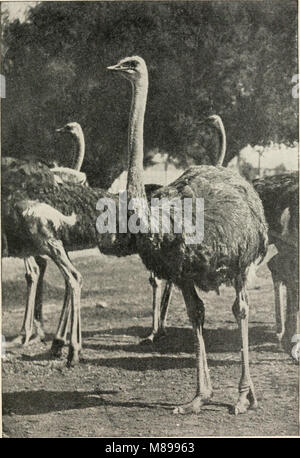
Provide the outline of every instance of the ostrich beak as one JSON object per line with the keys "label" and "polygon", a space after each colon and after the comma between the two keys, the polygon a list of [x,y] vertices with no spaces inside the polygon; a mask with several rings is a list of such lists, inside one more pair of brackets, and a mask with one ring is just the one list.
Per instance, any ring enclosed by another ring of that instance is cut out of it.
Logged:
{"label": "ostrich beak", "polygon": [[122,70],[122,68],[119,64],[115,64],[117,65],[109,66],[108,65],[107,70],[111,70],[115,71]]}
{"label": "ostrich beak", "polygon": [[56,131],[54,132],[57,132],[58,133],[63,131],[63,128],[59,128],[54,130]]}

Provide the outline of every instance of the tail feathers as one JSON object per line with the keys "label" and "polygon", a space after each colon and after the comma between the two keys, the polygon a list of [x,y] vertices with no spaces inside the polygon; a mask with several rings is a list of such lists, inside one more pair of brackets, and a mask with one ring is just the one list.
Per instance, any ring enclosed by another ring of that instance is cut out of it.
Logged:
{"label": "tail feathers", "polygon": [[72,211],[72,215],[68,216],[61,214],[62,222],[66,224],[67,225],[72,226],[76,224],[76,222],[77,218],[75,213],[73,212]]}
{"label": "tail feathers", "polygon": [[72,215],[67,216],[62,213],[53,207],[47,204],[36,201],[25,201],[20,203],[21,210],[24,217],[27,218],[27,217],[35,219],[43,225],[47,225],[48,223],[52,223],[57,231],[62,225],[72,226],[76,224],[77,218],[76,214],[72,211]]}

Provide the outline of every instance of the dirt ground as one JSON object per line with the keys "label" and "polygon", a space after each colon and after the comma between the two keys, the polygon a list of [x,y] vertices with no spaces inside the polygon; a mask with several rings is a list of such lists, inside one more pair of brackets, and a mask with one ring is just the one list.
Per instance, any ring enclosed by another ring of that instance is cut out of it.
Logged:
{"label": "dirt ground", "polygon": [[[49,263],[45,279],[45,302],[44,313],[47,338],[45,343],[38,343],[26,348],[14,348],[7,352],[2,364],[3,416],[3,432],[8,437],[149,437],[246,436],[299,435],[298,368],[288,355],[278,350],[275,337],[273,292],[270,275],[265,265],[259,269],[257,285],[249,291],[251,302],[250,333],[250,350],[251,372],[259,403],[258,409],[236,417],[229,412],[237,397],[237,390],[240,374],[240,358],[237,329],[231,310],[233,299],[233,288],[222,288],[220,297],[213,293],[201,295],[206,305],[205,338],[209,365],[214,391],[213,401],[197,415],[179,416],[172,413],[173,406],[192,399],[195,388],[195,365],[192,334],[180,292],[175,290],[170,307],[167,338],[154,345],[142,346],[139,341],[148,331],[151,324],[151,290],[148,284],[148,274],[137,256],[119,259],[99,255],[96,250],[70,254],[83,275],[82,310],[83,343],[82,360],[78,367],[70,369],[65,367],[67,347],[62,360],[52,360],[48,354],[57,324],[64,293],[64,284],[56,267]],[[3,288],[2,333],[8,341],[18,334],[22,323],[25,292],[24,267],[21,260],[4,259],[3,264]]]}

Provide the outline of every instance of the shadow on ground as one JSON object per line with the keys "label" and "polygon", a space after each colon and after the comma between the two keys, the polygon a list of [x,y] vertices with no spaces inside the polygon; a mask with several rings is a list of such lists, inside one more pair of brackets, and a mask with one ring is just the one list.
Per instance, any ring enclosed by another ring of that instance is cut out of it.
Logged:
{"label": "shadow on ground", "polygon": [[[88,391],[84,392],[72,391],[65,391],[61,392],[55,391],[46,391],[40,390],[38,391],[26,391],[7,393],[3,394],[3,415],[20,415],[20,416],[45,414],[53,412],[62,411],[91,408],[105,406],[133,408],[145,408],[154,409],[163,408],[167,410],[173,410],[176,403],[156,402],[151,403],[142,401],[138,401],[135,399],[129,400],[118,399],[120,392],[110,390],[102,391]],[[231,411],[231,405],[226,403],[211,401],[203,409],[208,408],[213,411],[212,406],[219,407],[224,407]],[[116,399],[106,398],[104,396],[115,396]],[[120,396],[124,396],[123,392]]]}
{"label": "shadow on ground", "polygon": [[[192,330],[188,328],[167,327],[167,336],[160,339],[154,343],[146,345],[140,344],[113,344],[113,350],[120,351],[143,353],[151,351],[163,354],[168,353],[194,353],[194,340]],[[218,328],[216,329],[204,329],[204,336],[207,353],[238,352],[240,349],[239,331],[236,329],[230,329]],[[116,328],[105,331],[83,332],[83,339],[96,338],[101,335],[130,336],[135,336],[139,338],[143,338],[147,336],[150,330],[146,331],[144,327],[133,326],[126,328]],[[268,343],[276,344],[276,338],[273,331],[266,326],[254,326],[249,328],[249,338],[250,346],[257,346],[264,345]],[[87,341],[83,347],[99,351],[103,351],[112,349],[112,345],[101,343],[91,343]]]}

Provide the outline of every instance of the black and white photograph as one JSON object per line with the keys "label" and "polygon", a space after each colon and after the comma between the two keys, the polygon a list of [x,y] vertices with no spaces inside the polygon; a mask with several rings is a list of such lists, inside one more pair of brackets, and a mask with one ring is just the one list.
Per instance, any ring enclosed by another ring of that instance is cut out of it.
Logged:
{"label": "black and white photograph", "polygon": [[1,1],[1,54],[0,77],[1,119],[1,438],[105,438],[103,450],[107,455],[157,453],[199,455],[198,437],[300,437],[299,381],[300,339],[299,283],[299,119],[298,0],[80,1]]}

